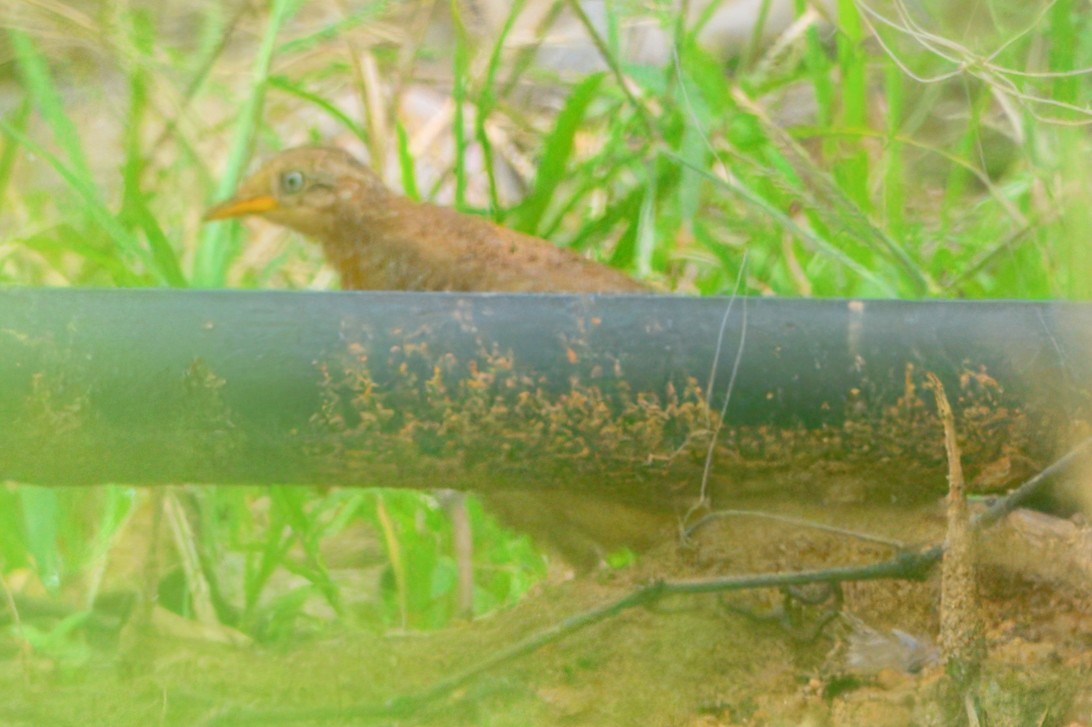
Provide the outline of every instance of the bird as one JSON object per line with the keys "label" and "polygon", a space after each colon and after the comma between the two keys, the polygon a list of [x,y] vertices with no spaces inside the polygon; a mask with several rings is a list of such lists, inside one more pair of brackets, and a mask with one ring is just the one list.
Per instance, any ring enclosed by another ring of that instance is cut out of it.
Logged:
{"label": "bird", "polygon": [[342,288],[354,290],[631,293],[648,292],[648,286],[609,266],[591,260],[541,238],[511,230],[486,219],[449,208],[412,200],[387,188],[375,173],[344,150],[334,147],[299,147],[278,153],[241,184],[232,198],[208,210],[205,220],[219,220],[253,214],[292,229],[321,243],[326,259],[338,270]]}
{"label": "bird", "polygon": [[[593,261],[543,239],[505,228],[486,219],[433,204],[415,201],[389,190],[370,168],[337,147],[300,147],[279,152],[243,181],[230,199],[209,209],[204,219],[219,220],[254,215],[292,229],[320,243],[327,261],[339,272],[341,288],[352,290],[597,293],[602,294],[651,292],[649,286],[612,267]],[[527,534],[581,572],[601,564],[612,547],[644,549],[654,542],[662,513],[649,514],[644,508],[573,491],[507,491],[484,494],[485,503],[505,523]]]}

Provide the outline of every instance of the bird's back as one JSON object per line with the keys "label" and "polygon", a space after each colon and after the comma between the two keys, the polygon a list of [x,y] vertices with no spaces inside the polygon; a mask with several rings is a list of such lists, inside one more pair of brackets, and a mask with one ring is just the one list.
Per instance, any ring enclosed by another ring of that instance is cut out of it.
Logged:
{"label": "bird's back", "polygon": [[646,286],[613,268],[588,259],[571,250],[560,248],[548,241],[499,226],[486,219],[430,204],[417,203],[402,197],[391,197],[383,210],[374,211],[353,224],[348,240],[326,244],[328,256],[341,273],[344,288],[452,291],[533,292],[647,292]]}

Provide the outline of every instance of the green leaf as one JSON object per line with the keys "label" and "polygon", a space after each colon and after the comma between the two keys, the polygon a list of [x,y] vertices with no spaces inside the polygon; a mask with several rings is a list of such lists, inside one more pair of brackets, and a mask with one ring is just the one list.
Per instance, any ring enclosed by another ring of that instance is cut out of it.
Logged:
{"label": "green leaf", "polygon": [[404,125],[399,120],[396,124],[396,132],[398,143],[398,155],[403,191],[406,196],[414,200],[420,200],[420,193],[417,185],[415,164],[409,146],[409,139]]}
{"label": "green leaf", "polygon": [[513,220],[514,226],[519,230],[533,234],[537,232],[546,210],[560,184],[566,180],[566,172],[574,145],[574,138],[585,118],[588,109],[595,99],[598,88],[605,76],[600,72],[585,79],[573,89],[555,122],[554,128],[545,141],[543,153],[531,192],[520,206]]}

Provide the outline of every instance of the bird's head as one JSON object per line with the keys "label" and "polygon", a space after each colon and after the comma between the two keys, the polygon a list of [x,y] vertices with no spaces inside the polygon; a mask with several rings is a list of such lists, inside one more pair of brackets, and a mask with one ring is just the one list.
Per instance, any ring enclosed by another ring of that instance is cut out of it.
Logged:
{"label": "bird's head", "polygon": [[301,147],[284,151],[267,161],[253,174],[240,184],[232,198],[210,209],[205,215],[205,220],[217,220],[255,214],[308,235],[324,238],[343,222],[342,209],[366,207],[391,194],[373,172],[342,150],[330,147]]}

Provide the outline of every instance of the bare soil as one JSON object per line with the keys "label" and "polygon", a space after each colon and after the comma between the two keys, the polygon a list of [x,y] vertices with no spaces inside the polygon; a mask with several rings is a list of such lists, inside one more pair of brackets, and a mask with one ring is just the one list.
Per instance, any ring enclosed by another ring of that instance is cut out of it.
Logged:
{"label": "bare soil", "polygon": [[[402,714],[367,717],[363,713],[394,698],[415,693],[487,659],[528,636],[621,597],[655,579],[697,578],[877,562],[892,556],[889,546],[746,515],[720,519],[699,531],[685,548],[671,535],[631,566],[545,583],[519,605],[491,617],[430,633],[339,633],[278,648],[230,646],[154,634],[119,648],[102,650],[77,669],[67,669],[40,656],[6,659],[0,666],[0,722],[12,725],[368,724],[439,725],[679,725],[707,727],[745,725],[933,725],[966,723],[966,705],[949,691],[933,644],[938,628],[939,570],[924,582],[882,581],[845,584],[842,604],[788,602],[775,591],[671,597],[620,613],[477,676],[447,695]],[[983,539],[979,589],[989,652],[974,691],[975,709],[993,725],[1092,725],[1092,589],[1086,577],[1063,578],[1043,566],[1046,551],[1004,523]],[[915,544],[941,541],[944,527],[941,508],[851,504],[791,505],[758,498],[737,506],[808,519]]]}

